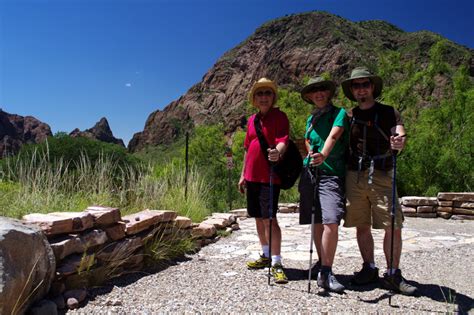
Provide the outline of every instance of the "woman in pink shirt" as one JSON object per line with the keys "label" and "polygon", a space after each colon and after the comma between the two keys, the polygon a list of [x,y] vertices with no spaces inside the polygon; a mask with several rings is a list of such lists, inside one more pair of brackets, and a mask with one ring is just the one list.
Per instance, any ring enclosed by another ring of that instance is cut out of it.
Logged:
{"label": "woman in pink shirt", "polygon": [[[249,118],[244,145],[245,149],[244,161],[239,185],[241,192],[247,191],[247,209],[249,216],[255,218],[257,231],[263,253],[258,260],[247,262],[248,269],[262,269],[268,266],[271,258],[271,271],[276,283],[288,283],[287,278],[283,270],[280,253],[281,247],[281,231],[276,216],[281,182],[276,173],[272,174],[273,191],[272,224],[272,244],[269,244],[270,224],[270,163],[277,163],[287,148],[289,137],[289,122],[286,114],[274,106],[277,100],[277,85],[269,79],[262,78],[254,84],[249,94],[249,101],[260,111]],[[263,152],[257,134],[256,127],[260,129],[269,147],[265,155]],[[269,257],[270,245],[272,257]]]}

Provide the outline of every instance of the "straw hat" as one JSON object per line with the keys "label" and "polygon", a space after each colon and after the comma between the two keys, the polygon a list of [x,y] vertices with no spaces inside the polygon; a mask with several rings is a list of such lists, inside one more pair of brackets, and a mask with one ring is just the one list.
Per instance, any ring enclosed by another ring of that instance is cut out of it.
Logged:
{"label": "straw hat", "polygon": [[326,80],[322,77],[319,76],[312,78],[311,77],[308,83],[301,91],[301,95],[302,99],[311,104],[313,104],[313,103],[310,99],[305,96],[310,92],[316,87],[322,86],[326,86],[330,92],[330,99],[334,96],[336,88],[336,84],[332,81],[330,80]]}
{"label": "straw hat", "polygon": [[266,78],[261,78],[255,83],[254,84],[251,89],[249,95],[249,100],[252,105],[255,106],[254,101],[254,95],[256,91],[257,90],[261,88],[268,88],[272,90],[275,96],[274,99],[274,104],[276,103],[278,94],[277,93],[277,89],[278,91],[277,85],[272,81]]}
{"label": "straw hat", "polygon": [[380,76],[371,74],[366,67],[356,67],[351,73],[351,77],[342,82],[341,85],[344,93],[346,97],[353,101],[356,101],[352,93],[351,88],[351,83],[353,79],[369,78],[374,85],[374,89],[373,96],[375,100],[380,95],[383,87],[383,82]]}

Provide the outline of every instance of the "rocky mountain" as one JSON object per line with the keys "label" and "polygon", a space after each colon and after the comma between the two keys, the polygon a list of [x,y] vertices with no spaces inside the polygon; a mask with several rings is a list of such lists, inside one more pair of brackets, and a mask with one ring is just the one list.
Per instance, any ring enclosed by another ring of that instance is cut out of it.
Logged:
{"label": "rocky mountain", "polygon": [[[264,76],[274,80],[283,87],[299,90],[303,78],[328,71],[334,79],[339,82],[348,77],[355,66],[364,65],[376,71],[382,57],[396,52],[402,62],[411,62],[413,69],[427,69],[430,60],[429,49],[443,38],[439,35],[425,31],[411,33],[405,32],[391,24],[381,21],[352,22],[326,12],[311,12],[302,14],[288,16],[271,21],[258,28],[253,35],[223,55],[205,75],[200,82],[190,88],[187,93],[165,107],[150,114],[147,120],[143,131],[135,134],[129,145],[129,150],[133,152],[140,150],[147,146],[171,142],[184,131],[196,125],[223,122],[229,132],[236,130],[245,114],[247,94],[253,82]],[[470,69],[470,75],[474,76],[474,51],[448,41],[448,47],[442,52],[443,61],[454,67],[465,65]],[[435,99],[446,92],[445,86],[452,82],[448,73],[440,73],[432,86],[421,91],[420,106],[426,106],[426,100]],[[390,80],[402,80],[407,77],[405,72],[391,73],[386,83],[390,85]]]}
{"label": "rocky mountain", "polygon": [[52,135],[50,126],[31,116],[22,116],[14,114],[10,114],[0,109],[0,158],[1,158],[7,155],[16,154],[20,149],[23,144],[38,143],[45,140],[47,137]]}
{"label": "rocky mountain", "polygon": [[107,120],[104,116],[92,128],[81,131],[77,128],[72,131],[69,135],[72,137],[83,137],[97,140],[105,142],[112,143],[125,147],[124,143],[122,139],[118,139],[114,137]]}

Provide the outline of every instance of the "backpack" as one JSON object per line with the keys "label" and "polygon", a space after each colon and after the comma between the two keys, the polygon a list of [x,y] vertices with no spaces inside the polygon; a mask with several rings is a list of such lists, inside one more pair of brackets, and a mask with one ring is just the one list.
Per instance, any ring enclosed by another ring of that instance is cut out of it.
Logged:
{"label": "backpack", "polygon": [[[279,177],[281,181],[280,188],[285,190],[289,189],[294,186],[295,182],[299,177],[302,169],[303,161],[300,153],[295,143],[290,139],[287,148],[284,154],[281,158],[279,162],[274,166],[274,170]],[[259,121],[258,116],[255,116],[254,122],[257,135],[260,145],[262,152],[266,158],[267,155],[267,150],[269,146],[263,134]]]}

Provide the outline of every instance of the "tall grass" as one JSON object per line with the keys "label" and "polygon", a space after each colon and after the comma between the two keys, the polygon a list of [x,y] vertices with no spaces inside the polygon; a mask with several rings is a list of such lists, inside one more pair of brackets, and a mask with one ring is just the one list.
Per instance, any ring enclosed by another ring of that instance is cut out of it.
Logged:
{"label": "tall grass", "polygon": [[209,189],[196,169],[191,169],[189,176],[188,199],[184,201],[184,172],[182,168],[171,165],[165,168],[165,172],[159,176],[155,175],[153,167],[149,165],[133,166],[118,164],[111,155],[102,155],[93,163],[84,152],[75,162],[65,162],[61,159],[51,161],[47,153],[34,152],[27,158],[20,156],[7,159],[0,166],[0,215],[17,218],[32,212],[47,213],[55,211],[81,211],[91,204],[119,207],[123,214],[131,213],[145,209],[165,209],[177,211],[179,214],[188,216],[196,222],[202,220],[209,212],[206,207],[206,198]]}

